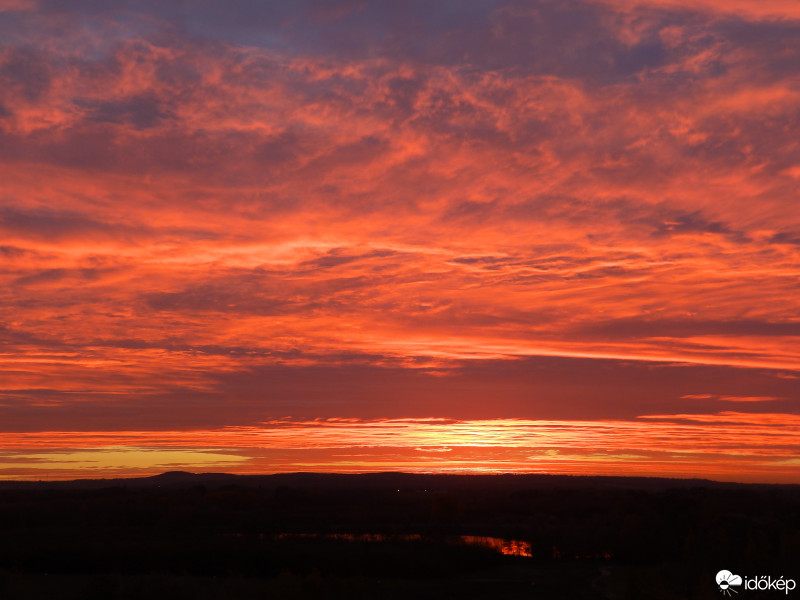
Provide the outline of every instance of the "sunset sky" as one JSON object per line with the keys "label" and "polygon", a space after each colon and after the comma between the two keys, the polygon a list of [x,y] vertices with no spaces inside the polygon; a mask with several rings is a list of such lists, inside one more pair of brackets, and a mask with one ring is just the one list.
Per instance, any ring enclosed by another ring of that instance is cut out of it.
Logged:
{"label": "sunset sky", "polygon": [[173,470],[261,473],[307,471],[513,472],[701,477],[721,480],[800,483],[800,4],[795,0],[174,0],[0,0],[0,479],[138,476]]}

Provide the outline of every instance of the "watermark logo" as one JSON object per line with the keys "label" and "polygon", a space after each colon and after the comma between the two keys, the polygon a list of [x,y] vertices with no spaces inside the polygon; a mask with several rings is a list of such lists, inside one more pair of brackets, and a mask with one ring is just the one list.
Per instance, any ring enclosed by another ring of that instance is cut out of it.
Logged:
{"label": "watermark logo", "polygon": [[766,575],[752,577],[736,575],[727,570],[720,570],[716,575],[715,579],[720,591],[725,595],[729,596],[740,593],[736,588],[742,587],[746,590],[753,591],[778,591],[787,594],[796,588],[796,581],[793,579],[788,579],[782,576],[776,578]]}
{"label": "watermark logo", "polygon": [[738,591],[734,588],[742,585],[742,577],[734,574],[727,570],[720,570],[716,576],[716,582],[719,587],[721,592],[726,595],[732,596],[732,593],[738,593]]}

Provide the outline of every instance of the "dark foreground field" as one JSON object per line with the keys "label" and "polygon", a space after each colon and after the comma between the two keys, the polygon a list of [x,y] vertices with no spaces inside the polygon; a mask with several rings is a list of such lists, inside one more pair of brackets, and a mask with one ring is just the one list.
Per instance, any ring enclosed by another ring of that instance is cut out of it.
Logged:
{"label": "dark foreground field", "polygon": [[[800,578],[800,486],[757,486],[681,480],[528,476],[323,475],[301,474],[245,477],[172,473],[148,479],[34,483],[0,483],[0,599],[31,598],[63,599],[414,598],[654,598],[723,598],[713,578],[721,568],[743,575]],[[466,542],[461,536],[481,536],[519,541],[532,556],[507,556],[488,546]],[[800,592],[740,591],[739,597],[800,597]]]}

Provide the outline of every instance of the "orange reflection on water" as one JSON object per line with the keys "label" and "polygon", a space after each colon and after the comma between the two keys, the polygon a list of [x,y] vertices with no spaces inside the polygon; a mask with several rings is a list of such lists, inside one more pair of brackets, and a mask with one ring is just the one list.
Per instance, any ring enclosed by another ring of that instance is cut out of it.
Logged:
{"label": "orange reflection on water", "polygon": [[523,541],[492,537],[474,536],[461,536],[461,540],[469,544],[476,544],[490,547],[505,555],[516,556],[532,557],[532,553],[531,544]]}
{"label": "orange reflection on water", "polygon": [[[359,542],[411,541],[417,541],[431,538],[418,534],[342,533],[321,534],[317,533],[282,533],[271,536],[275,539],[308,538],[318,538]],[[532,544],[524,541],[495,537],[462,535],[457,537],[458,541],[467,544],[485,546],[505,555],[512,556],[532,557]],[[453,538],[442,538],[452,542]]]}

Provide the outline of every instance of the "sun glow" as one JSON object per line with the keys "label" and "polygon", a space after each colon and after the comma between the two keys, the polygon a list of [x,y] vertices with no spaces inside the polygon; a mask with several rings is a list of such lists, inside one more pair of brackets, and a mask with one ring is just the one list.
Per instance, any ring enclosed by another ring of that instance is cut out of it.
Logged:
{"label": "sun glow", "polygon": [[[4,435],[0,452],[0,477],[13,478],[25,468],[33,470],[34,476],[67,477],[89,472],[124,476],[141,473],[155,473],[170,468],[197,469],[221,469],[242,473],[309,471],[365,472],[392,469],[419,472],[557,472],[575,474],[695,476],[727,480],[757,481],[771,479],[798,483],[794,456],[800,449],[800,416],[781,414],[765,415],[725,412],[706,415],[645,415],[633,421],[540,421],[516,419],[463,421],[439,418],[374,420],[338,419],[308,421],[278,420],[251,427],[233,427],[202,431],[54,432]],[[717,423],[710,437],[707,423]]]}

